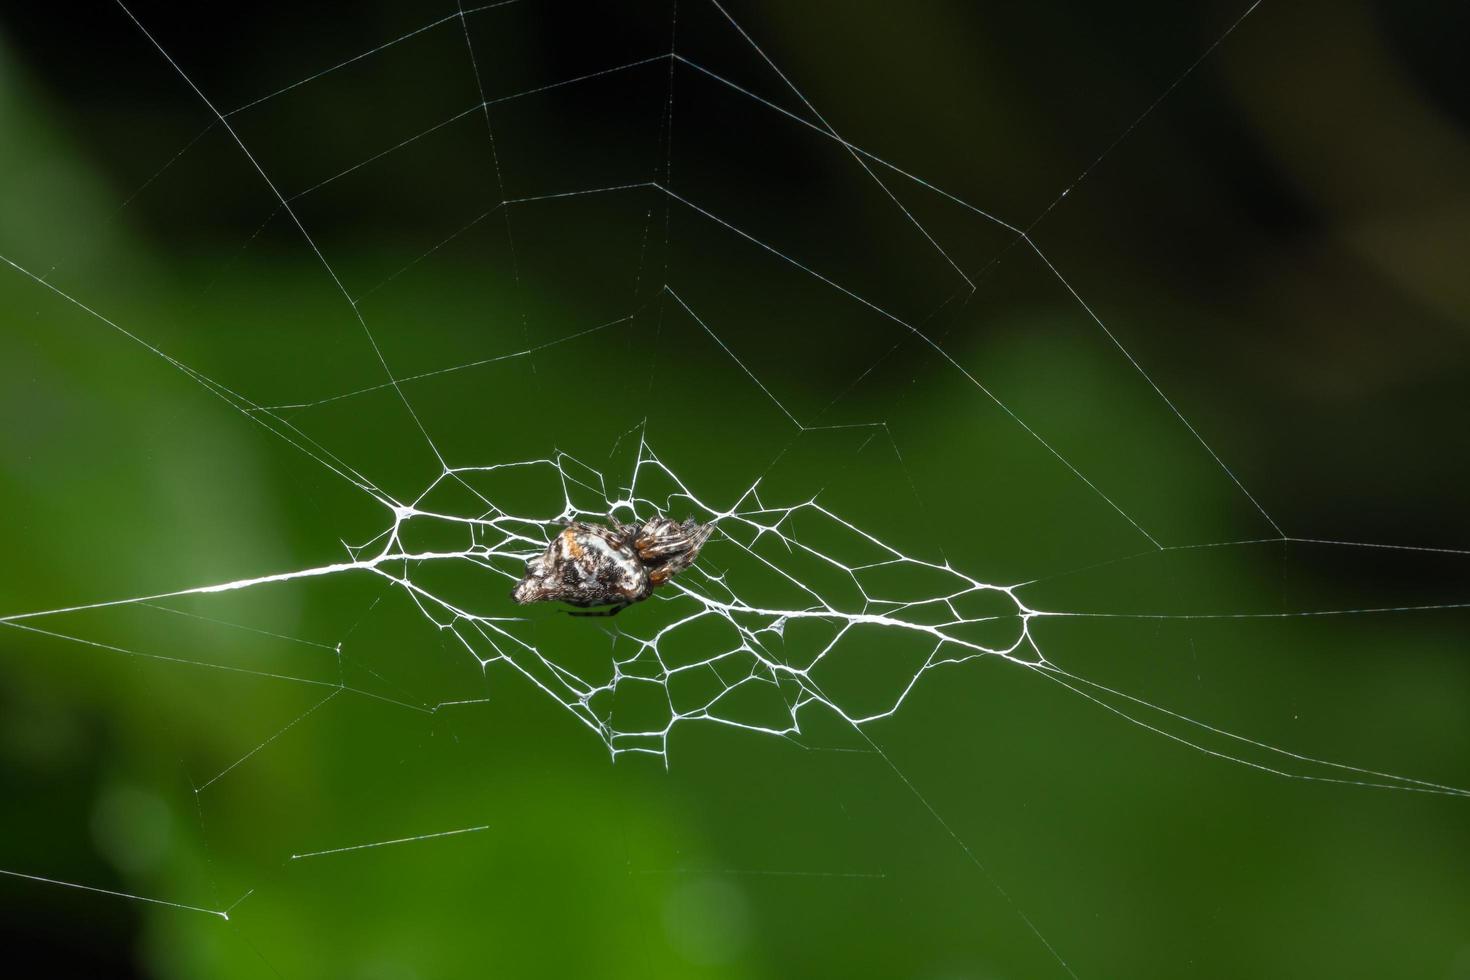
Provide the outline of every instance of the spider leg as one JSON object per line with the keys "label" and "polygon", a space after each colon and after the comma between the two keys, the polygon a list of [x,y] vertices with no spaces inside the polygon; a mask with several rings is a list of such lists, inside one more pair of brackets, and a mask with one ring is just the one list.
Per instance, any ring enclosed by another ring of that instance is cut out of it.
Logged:
{"label": "spider leg", "polygon": [[610,514],[608,518],[611,529],[620,541],[622,547],[631,547],[636,538],[639,529],[637,524],[626,524],[618,521]]}
{"label": "spider leg", "polygon": [[578,617],[608,617],[616,615],[632,603],[623,602],[615,605],[608,609],[602,610],[567,610],[567,615]]}
{"label": "spider leg", "polygon": [[712,527],[704,526],[694,530],[688,536],[681,538],[683,545],[682,549],[671,552],[667,557],[650,570],[649,579],[651,586],[658,587],[674,576],[693,565],[703,545],[712,533]]}
{"label": "spider leg", "polygon": [[685,570],[693,564],[696,556],[694,552],[688,551],[672,557],[649,572],[649,582],[655,587],[663,584],[675,575]]}
{"label": "spider leg", "polygon": [[668,537],[657,539],[640,538],[635,544],[640,557],[646,562],[687,551],[692,547],[693,542],[691,538],[682,535],[677,537]]}
{"label": "spider leg", "polygon": [[688,563],[692,563],[698,552],[714,530],[710,525],[672,525],[668,528],[662,528],[642,533],[633,544],[642,560],[649,562],[669,556],[688,556]]}

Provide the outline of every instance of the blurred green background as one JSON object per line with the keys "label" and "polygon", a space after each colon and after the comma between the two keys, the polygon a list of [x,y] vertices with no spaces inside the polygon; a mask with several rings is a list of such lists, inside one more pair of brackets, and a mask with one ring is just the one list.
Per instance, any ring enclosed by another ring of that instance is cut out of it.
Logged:
{"label": "blurred green background", "polygon": [[[254,157],[121,8],[12,3],[0,16],[0,256],[0,359],[0,497],[10,561],[0,567],[0,617],[340,562],[392,517],[297,446],[329,454],[400,500],[427,488],[439,466],[402,403],[385,381],[373,343],[399,378],[474,364],[402,385],[426,431],[453,466],[484,465],[569,453],[624,487],[637,430],[700,499],[724,508],[760,477],[765,503],[821,502],[899,549],[1024,591],[1034,608],[1123,614],[1250,614],[1252,618],[1051,620],[1035,626],[1046,657],[1070,671],[1272,747],[1452,786],[1470,786],[1470,615],[1460,609],[1321,617],[1293,613],[1470,602],[1463,555],[1282,541],[1161,553],[959,371],[959,364],[1166,547],[1279,537],[1034,252],[1005,227],[876,163],[887,190],[821,131],[773,63],[845,139],[1023,229],[1290,537],[1470,549],[1466,503],[1470,181],[1463,3],[1263,3],[1175,88],[1175,82],[1242,14],[1241,4],[727,4],[758,50],[709,2],[515,3],[481,9],[407,3],[128,6]],[[1461,798],[1284,779],[1180,745],[1000,659],[930,670],[896,715],[858,733],[812,708],[796,741],[692,722],[674,729],[667,759],[620,756],[503,664],[486,669],[382,579],[351,575],[42,618],[0,631],[0,869],[219,911],[228,917],[0,877],[0,931],[51,975],[178,977],[1054,977],[1175,977],[1470,977],[1470,810]],[[677,603],[648,602],[606,622],[524,610],[536,645],[594,674],[677,616]],[[856,706],[897,696],[885,647],[854,636],[838,684]],[[436,581],[486,615],[513,615],[504,580],[467,567]],[[554,515],[562,489],[540,473],[497,488],[515,513]],[[290,425],[294,447],[144,344],[262,407]],[[292,861],[289,856],[484,825],[477,833]],[[1208,745],[1310,776],[1324,771],[1214,736]],[[716,539],[701,562],[738,580],[739,554]],[[927,596],[920,575],[893,584]]]}

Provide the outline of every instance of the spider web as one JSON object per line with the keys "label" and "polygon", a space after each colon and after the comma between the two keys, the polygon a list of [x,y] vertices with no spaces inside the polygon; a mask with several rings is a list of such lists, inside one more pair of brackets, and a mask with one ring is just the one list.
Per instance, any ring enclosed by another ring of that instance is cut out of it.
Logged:
{"label": "spider web", "polygon": [[[1292,547],[1371,557],[1454,558],[1466,552],[1292,536],[1040,244],[1033,231],[1098,165],[1087,167],[1026,224],[1009,221],[843,136],[738,17],[718,0],[684,0],[569,66],[508,57],[523,0],[446,10],[260,94],[227,97],[200,77],[199,52],[177,48],[157,21],[119,4],[143,51],[203,110],[203,125],[127,201],[168,186],[191,163],[260,189],[259,219],[232,264],[280,239],[315,270],[282,305],[334,310],[335,322],[284,341],[294,363],[241,372],[231,360],[263,343],[253,331],[225,332],[214,347],[149,323],[149,302],[87,286],[94,273],[0,255],[48,315],[127,344],[226,408],[232,427],[269,436],[317,501],[334,558],[239,576],[216,556],[191,584],[119,590],[0,615],[10,631],[118,655],[315,689],[304,709],[191,786],[196,800],[296,730],[354,698],[422,715],[500,705],[518,689],[541,695],[618,756],[648,755],[677,768],[677,733],[701,722],[816,748],[876,753],[1013,912],[1053,969],[1076,976],[1053,927],[1041,928],[871,733],[934,679],[976,661],[999,662],[1170,743],[1274,777],[1456,797],[1470,790],[1314,753],[1145,695],[1126,670],[1074,667],[1061,649],[1088,663],[1082,629],[1295,623],[1436,614],[1470,607],[1456,598],[1274,608],[1251,597],[1210,602],[1215,579],[1189,577],[1219,555]],[[1119,410],[1149,416],[1173,453],[1192,453],[1193,481],[1244,535],[1200,541],[1133,469],[1152,449],[1098,451],[1076,435],[1056,436],[1055,410],[1006,384],[951,337],[974,297],[1006,275],[1047,284],[1131,386],[1137,401]],[[599,624],[514,608],[505,596],[530,559],[570,520],[646,519],[659,514],[711,522],[717,531],[699,562],[638,608]],[[417,257],[340,261],[314,230],[349,185],[471,126],[483,130],[472,194],[447,196]],[[442,113],[430,93],[344,142],[341,161],[288,153],[268,135],[341,99],[359,73],[411,52],[464,66],[460,103]],[[814,233],[740,207],[773,174],[722,169],[740,141],[768,142],[771,173],[806,159],[841,160],[852,178],[825,202],[797,202]],[[393,305],[412,278],[458,252],[496,273],[494,322],[463,314],[474,329],[437,330],[437,311]],[[955,505],[998,514],[1035,487],[1005,488],[995,474],[1026,467],[1097,537],[1082,547],[1021,532],[1016,544]],[[353,590],[358,614],[327,642],[303,640],[251,597],[341,584]],[[443,656],[407,686],[355,648],[368,632],[391,636],[406,623],[363,627],[394,608],[409,612],[418,637],[437,637]],[[872,415],[898,398],[882,386],[920,362],[956,425],[932,438],[905,411]],[[16,869],[4,874],[230,918],[240,901],[178,902]],[[286,862],[490,830],[478,825],[289,852]],[[882,249],[844,249],[841,212],[853,200],[882,219]],[[331,656],[322,673],[281,667],[254,642],[314,644]],[[161,621],[196,628],[239,660],[157,646]],[[545,99],[588,99],[573,133],[535,134]],[[1257,9],[1251,4],[1119,136],[1117,146]],[[788,365],[820,362],[851,329],[860,338],[831,371],[803,386]],[[921,256],[922,279],[882,276],[889,250]],[[752,345],[736,325],[764,316],[784,343]],[[320,359],[344,362],[334,376],[361,380],[323,391]],[[676,368],[667,346],[694,348],[697,373]],[[485,426],[462,432],[447,421],[483,408]],[[1114,596],[1108,579],[1145,570]]]}

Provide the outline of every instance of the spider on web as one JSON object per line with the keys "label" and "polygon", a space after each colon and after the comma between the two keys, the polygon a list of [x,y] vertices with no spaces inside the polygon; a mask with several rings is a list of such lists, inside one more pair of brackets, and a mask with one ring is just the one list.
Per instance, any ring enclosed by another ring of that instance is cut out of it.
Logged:
{"label": "spider on web", "polygon": [[554,538],[544,553],[528,561],[526,574],[511,592],[511,598],[522,605],[541,601],[560,601],[584,610],[608,605],[607,610],[572,612],[581,616],[610,616],[650,596],[655,589],[692,565],[713,530],[712,524],[701,524],[690,518],[681,523],[661,516],[640,523],[624,524],[612,519],[610,527],[575,520]]}

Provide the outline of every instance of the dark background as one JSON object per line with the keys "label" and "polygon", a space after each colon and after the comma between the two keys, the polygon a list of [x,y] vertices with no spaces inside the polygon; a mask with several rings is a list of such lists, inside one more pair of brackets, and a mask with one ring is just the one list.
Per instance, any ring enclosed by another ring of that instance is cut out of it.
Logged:
{"label": "dark background", "polygon": [[[403,3],[128,7],[227,120],[328,259],[337,283],[217,117],[120,8],[10,3],[0,16],[0,254],[258,405],[307,402],[382,381],[346,292],[399,376],[531,348],[627,314],[627,323],[524,357],[418,384],[410,396],[440,448],[460,466],[571,453],[617,475],[627,456],[617,437],[646,418],[649,443],[702,494],[725,505],[762,474],[774,499],[822,499],[908,553],[943,557],[987,582],[1047,580],[1028,593],[1040,609],[1255,614],[1459,603],[1470,589],[1463,556],[1288,542],[1168,553],[1061,578],[1051,576],[1149,550],[1145,540],[910,330],[649,186],[562,199],[527,198],[655,181],[926,333],[1167,546],[1279,537],[1016,233],[880,167],[875,170],[977,286],[973,292],[837,143],[667,59],[513,99],[511,95],[675,51],[795,114],[807,110],[708,3],[522,3],[468,14],[473,67],[458,17],[283,93],[284,87],[456,12]],[[335,580],[178,604],[177,610],[348,649],[362,685],[426,702],[494,696],[493,705],[421,718],[344,696],[202,793],[193,789],[303,714],[321,693],[99,649],[332,677],[276,639],[139,607],[46,621],[73,641],[10,629],[0,640],[5,840],[0,868],[218,909],[256,888],[229,921],[17,880],[0,882],[11,940],[90,973],[151,976],[1065,976],[1018,908],[1081,976],[1470,976],[1464,800],[1282,779],[1202,754],[1126,723],[1024,670],[989,661],[934,672],[895,717],[867,729],[893,765],[831,719],[810,718],[809,746],[698,724],[676,729],[669,766],[607,752],[552,702],[447,646],[409,603]],[[1462,4],[1267,3],[1178,81],[1243,12],[1230,4],[729,4],[730,12],[840,134],[877,156],[1022,229],[1290,537],[1470,549],[1465,503],[1470,154]],[[383,528],[381,513],[148,352],[14,270],[0,277],[7,564],[0,612],[45,609],[325,563]],[[1465,615],[1445,611],[1221,621],[1078,620],[1046,625],[1045,653],[1068,669],[1274,747],[1451,785],[1470,783]],[[392,492],[411,497],[436,471],[401,404],[384,394],[282,414]],[[310,864],[282,855],[486,823],[490,832]],[[887,422],[891,443],[867,430],[803,432],[663,293],[670,283],[787,411],[808,425]],[[615,633],[546,613],[541,642],[601,653]],[[644,636],[669,616],[651,603],[617,625]],[[853,678],[854,699],[891,693],[877,668]]]}

